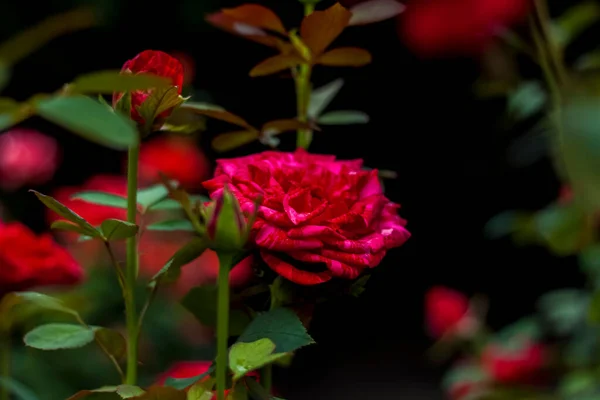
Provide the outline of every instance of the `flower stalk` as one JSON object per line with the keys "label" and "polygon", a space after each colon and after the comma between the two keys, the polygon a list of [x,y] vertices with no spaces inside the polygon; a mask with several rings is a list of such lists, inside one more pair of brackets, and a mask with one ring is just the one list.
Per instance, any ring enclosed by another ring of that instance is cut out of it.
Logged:
{"label": "flower stalk", "polygon": [[[135,297],[135,289],[138,270],[137,235],[127,239],[126,256],[125,287],[125,301],[126,323],[128,344],[127,349],[127,357],[126,384],[135,385],[137,380],[138,344],[138,336],[139,336],[136,304]],[[127,179],[127,218],[128,222],[135,224],[137,215],[137,179],[138,173],[139,143],[129,149],[128,156]]]}
{"label": "flower stalk", "polygon": [[[312,65],[308,63],[303,63],[298,68],[294,77],[296,90],[297,112],[297,119],[302,122],[308,122],[308,109],[310,101],[311,91],[311,83]],[[313,133],[311,129],[299,129],[297,132],[297,140],[296,144],[297,148],[308,149],[312,141]],[[305,17],[311,14],[314,10],[314,6],[315,2],[309,0],[303,2],[304,6],[304,15]]]}
{"label": "flower stalk", "polygon": [[218,251],[217,253],[219,261],[218,288],[217,311],[217,344],[216,375],[217,400],[225,400],[226,379],[228,360],[229,316],[229,273],[233,259],[233,253]]}

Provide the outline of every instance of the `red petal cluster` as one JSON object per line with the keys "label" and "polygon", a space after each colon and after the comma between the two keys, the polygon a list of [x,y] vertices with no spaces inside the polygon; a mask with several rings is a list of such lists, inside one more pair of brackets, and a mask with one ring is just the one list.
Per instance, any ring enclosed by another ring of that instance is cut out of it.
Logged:
{"label": "red petal cluster", "polygon": [[482,354],[482,364],[495,381],[503,384],[530,383],[535,380],[546,361],[545,347],[542,344],[531,341],[527,341],[520,349],[506,349],[498,345],[489,345]]}
{"label": "red petal cluster", "polygon": [[258,216],[252,228],[250,241],[259,248],[262,258],[271,269],[290,281],[304,285],[318,284],[334,278],[355,279],[366,268],[373,268],[379,264],[389,249],[402,245],[411,235],[405,228],[406,221],[396,214],[400,206],[385,198],[376,170],[362,170],[362,160],[336,161],[335,156],[310,154],[302,150],[291,153],[270,151],[239,158],[218,160],[214,178],[204,183],[212,198],[219,198],[226,184],[236,197],[244,213],[249,214],[253,211],[255,199],[262,197],[263,201],[258,210]]}
{"label": "red petal cluster", "polygon": [[425,316],[428,329],[431,335],[438,338],[452,332],[457,330],[463,320],[469,316],[469,298],[462,293],[452,289],[440,286],[431,288],[427,293],[425,300]]}
{"label": "red petal cluster", "polygon": [[516,23],[523,19],[529,10],[530,0],[414,0],[409,2],[405,11],[401,16],[400,33],[407,45],[418,54],[425,56],[452,55],[470,55],[480,53],[490,42],[499,28]]}
{"label": "red petal cluster", "polygon": [[[121,72],[137,74],[144,73],[153,74],[162,77],[171,78],[173,86],[177,87],[179,95],[181,94],[184,76],[183,67],[180,61],[166,53],[160,51],[150,50],[146,50],[124,63]],[[146,90],[132,91],[132,99],[131,118],[140,124],[144,124],[145,122],[136,109],[147,99],[152,91]],[[123,95],[123,93],[113,93],[113,108]],[[163,119],[168,117],[172,110],[170,109],[165,111],[156,118]]]}
{"label": "red petal cluster", "polygon": [[25,226],[16,222],[5,224],[0,223],[0,295],[13,291],[27,290],[33,287],[41,286],[75,284],[83,278],[83,271],[79,265],[66,250],[56,244],[48,234],[37,236]]}

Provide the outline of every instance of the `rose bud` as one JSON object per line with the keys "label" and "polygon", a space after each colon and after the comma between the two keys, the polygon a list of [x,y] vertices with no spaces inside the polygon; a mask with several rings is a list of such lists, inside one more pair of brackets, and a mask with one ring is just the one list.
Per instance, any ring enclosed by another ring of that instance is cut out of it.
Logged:
{"label": "rose bud", "polygon": [[467,335],[473,331],[476,320],[471,313],[469,299],[462,293],[452,289],[440,286],[432,287],[427,293],[425,301],[425,315],[427,327],[431,336],[438,338],[448,335]]}
{"label": "rose bud", "polygon": [[213,249],[229,252],[234,252],[243,248],[247,240],[256,214],[256,210],[247,221],[238,201],[229,188],[226,185],[220,196],[216,197],[215,201],[208,206],[207,215],[208,215],[206,231],[208,237],[212,243]]}
{"label": "rose bud", "polygon": [[517,348],[509,348],[496,344],[492,344],[487,346],[482,355],[482,364],[492,378],[496,381],[505,384],[525,384],[534,382],[545,363],[546,359],[545,349],[542,344],[527,340],[522,345]]}
{"label": "rose bud", "polygon": [[[182,101],[181,95],[184,75],[182,64],[175,58],[164,52],[152,50],[146,50],[124,64],[121,71],[125,74],[152,74],[162,77],[171,79],[172,84],[181,100]],[[154,130],[159,129],[163,124],[177,104],[169,105],[170,104],[161,105],[160,109],[165,109],[158,115],[152,115],[153,121],[145,120],[150,117],[139,112],[142,106],[155,91],[151,89],[149,90],[139,90],[131,92],[131,106],[130,111],[131,119],[144,126],[150,127]],[[121,108],[119,103],[125,94],[115,92],[112,100],[113,108],[117,109]]]}

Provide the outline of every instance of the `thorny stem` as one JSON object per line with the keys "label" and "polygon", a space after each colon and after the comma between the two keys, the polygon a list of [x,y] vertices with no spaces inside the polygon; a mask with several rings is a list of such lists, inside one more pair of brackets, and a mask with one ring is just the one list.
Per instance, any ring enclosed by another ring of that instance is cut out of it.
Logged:
{"label": "thorny stem", "polygon": [[109,242],[105,241],[104,243],[110,258],[111,262],[112,263],[114,268],[117,275],[118,280],[123,293],[123,296],[125,296],[125,277],[122,269],[114,254]]}
{"label": "thorny stem", "polygon": [[228,359],[229,317],[229,272],[233,258],[232,254],[225,252],[217,252],[219,261],[218,286],[217,313],[217,344],[216,375],[217,400],[225,400],[226,379]]}
{"label": "thorny stem", "polygon": [[[302,63],[299,67],[294,79],[295,79],[297,107],[297,119],[302,122],[308,122],[308,108],[310,100],[311,90],[311,78],[312,66],[307,63]],[[312,141],[313,132],[309,129],[299,129],[297,133],[297,148],[308,149]],[[314,10],[314,3],[310,1],[306,1],[304,4],[304,16],[310,15]]]}
{"label": "thorny stem", "polygon": [[[10,366],[11,362],[10,349],[10,337],[8,332],[0,332],[0,377],[4,379],[10,379]],[[3,384],[5,385],[0,385],[0,400],[9,400],[9,393],[7,385]]]}
{"label": "thorny stem", "polygon": [[[138,269],[137,235],[127,239],[126,258],[125,285],[125,304],[127,335],[128,342],[127,351],[127,364],[126,383],[135,386],[137,379],[138,345],[138,323],[135,296],[135,291]],[[137,209],[137,184],[139,149],[139,143],[129,148],[128,157],[127,180],[127,221],[136,225]]]}

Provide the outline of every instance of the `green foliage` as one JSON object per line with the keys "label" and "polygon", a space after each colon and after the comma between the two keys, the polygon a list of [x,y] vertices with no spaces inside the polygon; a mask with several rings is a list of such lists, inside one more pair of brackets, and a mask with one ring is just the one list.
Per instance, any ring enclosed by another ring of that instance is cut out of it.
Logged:
{"label": "green foliage", "polygon": [[152,92],[137,110],[146,123],[146,128],[150,128],[154,122],[155,119],[162,113],[172,108],[180,106],[185,100],[178,93],[178,89],[172,85],[167,87],[157,88],[152,91]]}
{"label": "green foliage", "polygon": [[580,329],[582,324],[586,322],[588,303],[589,305],[589,297],[587,293],[581,290],[575,289],[563,289],[544,294],[538,300],[538,307],[545,318],[549,323],[554,333],[558,335],[568,335],[574,333],[575,330]]}
{"label": "green foliage", "polygon": [[100,237],[101,233],[84,219],[72,211],[67,207],[50,196],[44,195],[38,192],[31,190],[44,205],[62,217],[71,222],[79,226],[88,235],[92,237]]}
{"label": "green foliage", "polygon": [[343,86],[344,82],[342,79],[336,79],[328,84],[316,89],[311,92],[307,113],[308,117],[313,120],[317,120],[335,97]]}
{"label": "green foliage", "polygon": [[71,349],[82,347],[94,341],[95,337],[95,333],[93,329],[79,325],[57,323],[53,323],[39,326],[28,332],[24,337],[24,341],[27,346],[42,350],[48,350]]}
{"label": "green foliage", "polygon": [[249,343],[257,341],[264,338],[270,339],[276,346],[275,350],[279,353],[285,353],[292,352],[302,347],[315,343],[313,339],[307,332],[301,321],[294,312],[286,308],[276,308],[272,310],[258,315],[250,324],[238,339],[237,343]]}
{"label": "green foliage", "polygon": [[27,315],[27,311],[32,312],[43,310],[53,311],[65,313],[73,316],[79,319],[79,314],[74,310],[68,307],[60,300],[44,294],[33,292],[12,292],[3,296],[0,302],[0,326],[5,330],[9,329],[18,315]]}
{"label": "green foliage", "polygon": [[152,224],[147,226],[146,229],[152,231],[184,231],[195,232],[195,229],[192,223],[188,220],[166,220],[168,221],[163,221]]}
{"label": "green foliage", "polygon": [[152,284],[173,282],[179,277],[181,268],[188,264],[200,256],[208,247],[208,242],[203,238],[194,238],[176,252],[156,275],[152,279]]}
{"label": "green foliage", "polygon": [[123,384],[118,386],[108,386],[97,389],[80,391],[68,399],[66,400],[97,399],[99,400],[104,399],[124,399],[137,398],[145,393],[144,390],[136,386]]}
{"label": "green foliage", "polygon": [[590,27],[600,19],[600,6],[594,0],[588,0],[577,3],[560,16],[555,22],[553,29],[553,38],[556,43],[562,47],[566,47],[568,45],[584,31]]}
{"label": "green foliage", "polygon": [[215,378],[210,378],[205,380],[199,381],[195,383],[188,389],[187,400],[212,400],[214,393],[213,395],[212,389],[215,382]]}
{"label": "green foliage", "polygon": [[97,71],[77,77],[73,83],[69,87],[69,93],[86,94],[98,94],[96,93],[111,94],[114,92],[124,92],[155,88],[164,88],[170,86],[170,81],[165,78],[150,74],[122,74],[121,71]]}
{"label": "green foliage", "polygon": [[342,125],[361,124],[365,124],[369,122],[369,116],[363,112],[350,110],[345,110],[341,111],[333,111],[326,113],[322,115],[317,119],[317,123],[323,125]]}
{"label": "green foliage", "polygon": [[287,353],[274,353],[276,345],[269,338],[265,338],[249,343],[237,342],[230,348],[229,355],[229,366],[234,374],[233,379],[237,380],[244,376],[249,372],[259,369],[287,355]]}
{"label": "green foliage", "polygon": [[[191,289],[181,301],[181,304],[189,311],[205,326],[215,327],[217,320],[217,287],[213,285],[206,285],[197,287]],[[239,336],[250,323],[250,316],[245,311],[237,309],[231,309],[229,313],[229,336]]]}
{"label": "green foliage", "polygon": [[207,377],[215,371],[215,364],[213,363],[209,369],[205,372],[199,375],[193,377],[180,379],[174,378],[167,378],[165,385],[171,387],[178,389],[184,389]]}
{"label": "green foliage", "polygon": [[79,199],[90,203],[95,204],[124,209],[127,209],[127,200],[125,197],[110,193],[103,192],[97,191],[83,191],[75,194],[71,196],[71,199]]}
{"label": "green foliage", "polygon": [[5,377],[0,377],[0,387],[4,387],[6,389],[15,396],[19,400],[38,400],[38,397],[27,387],[19,382],[9,378]]}
{"label": "green foliage", "polygon": [[269,400],[274,399],[270,395],[257,381],[247,376],[244,380],[248,388],[248,391],[252,399],[257,400]]}
{"label": "green foliage", "polygon": [[108,241],[117,240],[122,240],[136,235],[138,231],[138,226],[129,222],[116,219],[107,219],[101,223],[101,229],[103,233],[103,237]]}
{"label": "green foliage", "polygon": [[134,145],[138,142],[138,135],[135,125],[128,119],[117,113],[112,112],[99,102],[89,97],[83,96],[58,96],[39,100],[35,106],[37,113],[41,116],[91,141],[118,150],[125,150]]}
{"label": "green foliage", "polygon": [[514,118],[518,120],[522,120],[532,116],[542,111],[548,102],[548,96],[545,90],[539,81],[525,81],[518,86],[509,96],[508,101],[507,112]]}
{"label": "green foliage", "polygon": [[186,392],[171,387],[159,386],[152,386],[143,394],[139,396],[132,398],[138,400],[187,400]]}

